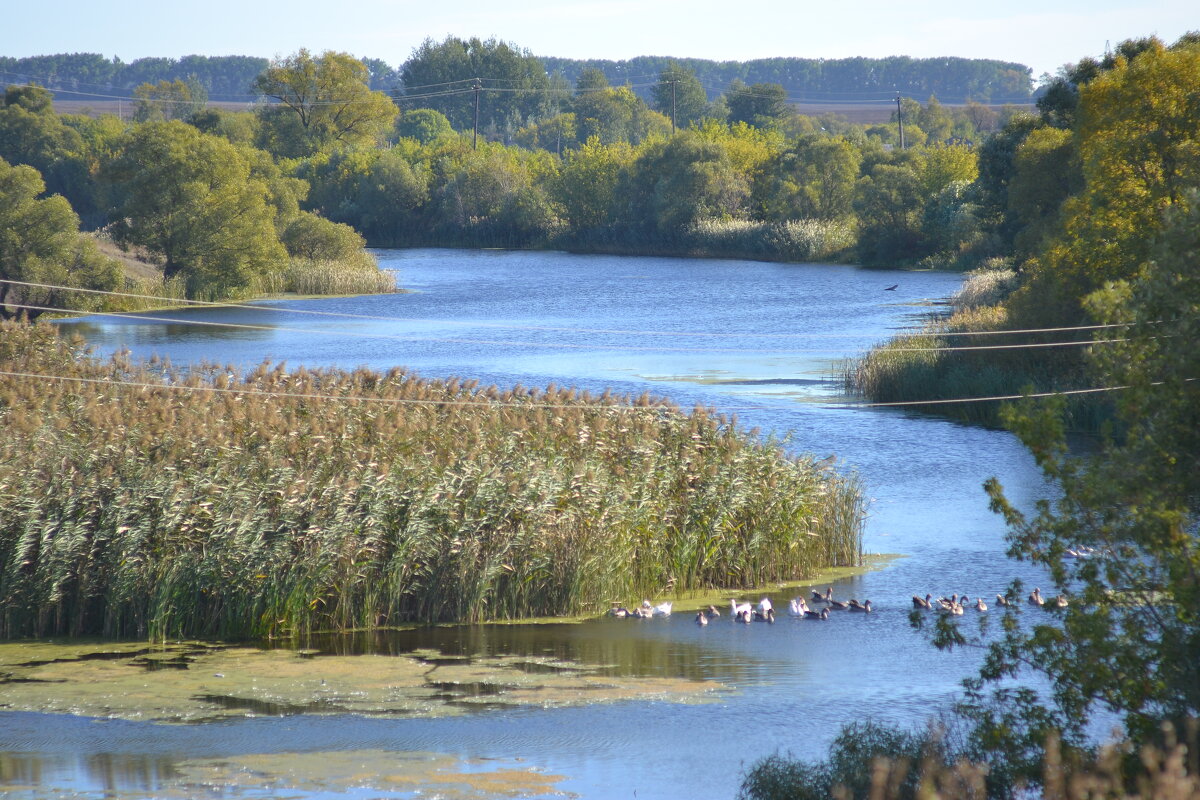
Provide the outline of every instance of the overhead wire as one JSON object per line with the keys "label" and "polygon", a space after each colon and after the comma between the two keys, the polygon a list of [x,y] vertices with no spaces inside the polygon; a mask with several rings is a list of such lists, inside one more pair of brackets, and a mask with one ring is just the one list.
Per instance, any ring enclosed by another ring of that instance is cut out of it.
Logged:
{"label": "overhead wire", "polygon": [[[634,329],[611,329],[562,326],[523,325],[464,320],[451,320],[362,314],[294,308],[278,309],[272,306],[186,299],[108,290],[90,289],[8,279],[0,279],[0,284],[157,301],[168,304],[214,308],[229,308],[249,310],[273,309],[292,314],[375,321],[454,325],[466,327],[484,327],[501,329],[617,335],[658,336],[705,338],[753,337],[763,339],[828,338],[857,338],[865,335],[859,332],[837,333],[798,333],[748,334],[741,332],[721,333],[717,332],[673,331]],[[1104,329],[1129,327],[1127,322],[1089,325],[1005,330],[965,331],[957,332],[913,331],[900,334],[906,337],[981,336],[1093,331]],[[94,313],[83,309],[62,309],[74,313]],[[142,312],[127,312],[135,315]]]}
{"label": "overhead wire", "polygon": [[[303,328],[288,326],[200,320],[182,320],[178,318],[153,316],[134,311],[123,312],[76,309],[9,302],[7,307],[32,311],[111,317],[151,322],[268,331],[274,331],[390,340],[489,345],[507,347],[537,347],[555,349],[636,352],[675,352],[784,355],[815,354],[833,354],[848,355],[844,348],[789,348],[783,349],[704,347],[675,347],[591,344],[521,340],[505,340],[392,334],[373,332]],[[1076,340],[1058,342],[965,346],[916,347],[891,347],[890,352],[942,352],[1044,349],[1059,347],[1080,347],[1125,341],[1119,338]]]}

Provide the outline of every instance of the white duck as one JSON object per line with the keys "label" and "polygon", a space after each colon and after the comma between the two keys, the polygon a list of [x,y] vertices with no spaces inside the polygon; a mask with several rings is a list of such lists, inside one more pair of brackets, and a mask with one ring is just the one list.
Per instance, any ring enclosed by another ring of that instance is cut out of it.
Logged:
{"label": "white duck", "polygon": [[792,598],[789,603],[789,614],[794,617],[803,617],[805,612],[809,610],[803,597],[799,597]]}

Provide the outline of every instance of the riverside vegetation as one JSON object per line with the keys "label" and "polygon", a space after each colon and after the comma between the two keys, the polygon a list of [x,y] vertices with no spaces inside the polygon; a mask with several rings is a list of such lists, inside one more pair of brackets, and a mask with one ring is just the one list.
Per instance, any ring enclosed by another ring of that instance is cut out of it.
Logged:
{"label": "riverside vegetation", "polygon": [[863,498],[856,481],[806,457],[793,458],[702,408],[685,414],[664,401],[594,396],[560,388],[498,390],[455,381],[424,381],[403,372],[286,371],[263,366],[242,378],[214,365],[179,373],[160,365],[94,361],[46,327],[8,322],[0,335],[0,366],[11,375],[0,378],[0,637],[95,634],[110,637],[253,637],[420,622],[487,620],[598,612],[614,601],[706,587],[742,587],[801,578],[823,566],[859,564]]}

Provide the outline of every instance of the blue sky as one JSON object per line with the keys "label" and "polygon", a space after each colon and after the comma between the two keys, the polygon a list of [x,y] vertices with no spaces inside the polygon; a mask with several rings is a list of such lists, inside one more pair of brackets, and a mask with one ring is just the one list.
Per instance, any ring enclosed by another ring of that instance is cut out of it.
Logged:
{"label": "blue sky", "polygon": [[543,56],[620,59],[649,55],[735,60],[783,56],[833,58],[887,55],[984,57],[1021,62],[1031,67],[1036,77],[1126,38],[1156,34],[1169,43],[1200,24],[1195,0],[1016,0],[987,4],[961,0],[851,0],[724,0],[457,0],[453,3],[370,0],[236,1],[67,0],[60,2],[17,0],[4,11],[0,27],[0,55],[21,56],[63,52],[96,52],[130,61],[143,56],[230,55],[283,56],[305,46],[313,51],[336,50],[382,59],[397,67],[426,36],[441,41],[446,35],[499,37]]}

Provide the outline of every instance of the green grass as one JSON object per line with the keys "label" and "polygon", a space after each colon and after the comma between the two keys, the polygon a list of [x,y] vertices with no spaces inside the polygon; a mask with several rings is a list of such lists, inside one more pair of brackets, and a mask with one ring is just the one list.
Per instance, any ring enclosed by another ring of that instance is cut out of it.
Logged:
{"label": "green grass", "polygon": [[481,388],[469,382],[421,380],[403,371],[286,371],[265,364],[246,376],[214,365],[180,373],[152,365],[91,359],[44,327],[6,323],[0,330],[0,370],[99,382],[0,376],[0,636],[80,635],[249,637],[439,621],[475,621],[600,612],[612,599],[799,580],[829,566],[857,565],[861,558],[862,494],[856,480],[808,457],[792,457],[703,408],[684,413],[664,400],[594,396],[568,389]]}

